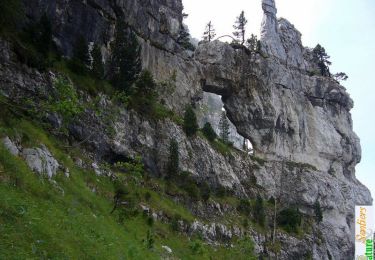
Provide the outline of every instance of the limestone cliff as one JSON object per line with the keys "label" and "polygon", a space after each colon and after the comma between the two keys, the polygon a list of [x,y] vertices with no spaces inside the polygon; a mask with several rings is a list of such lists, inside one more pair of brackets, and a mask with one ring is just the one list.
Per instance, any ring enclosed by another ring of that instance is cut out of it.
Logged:
{"label": "limestone cliff", "polygon": [[[224,155],[212,148],[208,141],[200,137],[188,138],[180,126],[171,120],[155,121],[144,118],[133,111],[120,108],[118,114],[108,122],[89,110],[69,127],[69,137],[76,142],[85,141],[85,147],[95,161],[111,161],[115,158],[130,157],[141,154],[149,171],[158,176],[163,175],[168,157],[169,139],[174,136],[180,147],[181,169],[192,173],[196,179],[207,181],[213,188],[223,186],[231,190],[239,197],[253,197],[259,194],[265,199],[275,197],[282,207],[297,206],[305,216],[314,216],[314,202],[319,201],[323,210],[323,222],[311,224],[313,231],[298,238],[279,231],[274,239],[280,241],[281,249],[277,254],[280,259],[301,259],[309,252],[314,259],[351,259],[354,254],[353,220],[354,204],[372,204],[370,192],[355,178],[355,165],[360,161],[361,151],[359,140],[353,131],[350,110],[354,105],[344,87],[330,78],[309,74],[316,66],[309,57],[309,50],[302,46],[300,33],[286,19],[277,19],[274,0],[262,0],[264,15],[261,31],[261,53],[251,53],[222,42],[201,43],[193,54],[183,50],[176,41],[182,21],[182,0],[120,0],[116,1],[98,0],[78,1],[46,0],[42,1],[30,0],[25,2],[29,19],[36,20],[42,15],[41,10],[46,10],[53,23],[54,40],[65,56],[71,55],[74,39],[81,34],[90,42],[100,43],[105,57],[109,56],[117,19],[124,19],[137,34],[142,45],[142,65],[151,71],[158,82],[170,80],[175,75],[175,87],[171,93],[160,85],[158,90],[165,104],[181,115],[186,105],[202,103],[203,91],[221,95],[229,118],[241,136],[250,140],[254,148],[256,159],[240,151],[233,152],[231,156]],[[25,96],[34,100],[45,99],[53,88],[51,82],[55,75],[23,67],[16,60],[7,42],[1,40],[0,75],[0,92],[21,106]],[[248,233],[256,241],[258,253],[268,251],[267,244],[269,235],[250,229]],[[101,96],[100,109],[110,115],[115,105],[105,96]],[[209,215],[204,209],[197,209],[192,205],[193,210]],[[110,125],[114,132],[110,133],[105,129]],[[270,259],[276,256],[274,252],[269,251]]]}

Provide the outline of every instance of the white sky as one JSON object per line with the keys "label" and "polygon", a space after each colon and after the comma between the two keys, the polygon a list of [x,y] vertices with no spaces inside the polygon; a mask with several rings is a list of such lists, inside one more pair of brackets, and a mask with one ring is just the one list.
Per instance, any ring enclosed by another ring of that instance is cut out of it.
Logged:
{"label": "white sky", "polygon": [[[261,0],[234,0],[228,1],[202,0],[184,0],[184,12],[190,15],[185,21],[189,27],[191,35],[196,38],[201,39],[206,24],[211,20],[217,32],[217,36],[229,34],[233,32],[233,25],[236,18],[243,9],[248,22],[247,28],[248,36],[252,33],[259,36],[260,30],[260,26],[263,14],[261,7]],[[314,40],[311,37],[319,22],[318,18],[315,14],[320,12],[319,16],[328,15],[327,3],[329,0],[277,0],[278,16],[286,18],[294,24],[300,31],[304,33],[304,44],[308,44]],[[320,10],[326,10],[322,13]]]}
{"label": "white sky", "polygon": [[[278,17],[283,17],[289,20],[302,34],[302,41],[305,46],[313,47],[318,43],[323,44],[333,63],[330,71],[335,72],[343,71],[348,74],[349,80],[343,83],[355,102],[355,106],[352,112],[355,131],[361,139],[362,153],[362,161],[357,167],[357,178],[369,188],[375,196],[375,99],[375,86],[373,78],[375,73],[375,0],[276,0],[278,11]],[[233,33],[233,22],[243,9],[248,22],[247,31],[249,36],[252,33],[259,35],[261,22],[263,14],[261,7],[261,0],[183,0],[184,10],[189,16],[185,21],[189,28],[191,35],[195,38],[201,39],[206,24],[211,20],[216,30],[218,36]]]}

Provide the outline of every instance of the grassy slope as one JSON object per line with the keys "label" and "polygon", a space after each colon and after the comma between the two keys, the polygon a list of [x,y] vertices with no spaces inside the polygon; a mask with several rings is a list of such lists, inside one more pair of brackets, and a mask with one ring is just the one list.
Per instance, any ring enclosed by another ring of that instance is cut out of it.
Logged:
{"label": "grassy slope", "polygon": [[[70,178],[65,177],[61,171],[52,181],[38,176],[30,170],[22,159],[12,155],[0,144],[0,259],[52,258],[59,259],[159,259],[166,255],[162,245],[166,245],[173,249],[173,256],[183,259],[251,259],[252,251],[252,243],[248,241],[240,241],[234,248],[212,247],[204,244],[197,238],[190,238],[177,232],[172,231],[171,226],[157,221],[151,228],[147,223],[147,219],[140,214],[126,219],[123,224],[118,221],[118,211],[110,215],[113,205],[112,200],[114,192],[113,184],[108,177],[99,177],[90,171],[85,171],[76,167],[68,154],[76,152],[64,149],[60,143],[33,124],[25,120],[13,120],[0,121],[0,136],[20,137],[24,147],[34,147],[44,143],[59,162],[70,169]],[[143,186],[132,186],[132,193],[140,194],[137,203],[144,202],[157,210],[162,210],[170,215],[179,214],[185,219],[190,221],[194,219],[188,210],[172,201],[169,197],[164,194],[155,192]],[[148,230],[153,231],[155,242],[154,248],[148,249],[144,241]],[[146,192],[151,193],[151,199],[147,202],[143,199]],[[96,192],[91,191],[95,187]]]}

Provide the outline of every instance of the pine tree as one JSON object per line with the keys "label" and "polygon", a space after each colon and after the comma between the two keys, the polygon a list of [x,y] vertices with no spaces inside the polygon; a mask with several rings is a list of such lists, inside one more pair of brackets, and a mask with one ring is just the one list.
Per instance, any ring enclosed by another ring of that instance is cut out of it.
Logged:
{"label": "pine tree", "polygon": [[334,74],[333,77],[336,81],[344,81],[348,79],[348,75],[347,77],[346,73],[342,72],[341,72]]}
{"label": "pine tree", "polygon": [[322,76],[331,76],[329,69],[329,67],[332,63],[329,60],[330,56],[326,53],[325,49],[319,44],[313,49],[313,54],[314,60],[317,64],[320,70]]}
{"label": "pine tree", "polygon": [[315,217],[316,222],[319,223],[323,220],[323,216],[320,204],[318,200],[317,200],[314,205],[314,209]]}
{"label": "pine tree", "polygon": [[179,172],[179,149],[177,141],[175,139],[171,139],[170,141],[169,150],[169,155],[167,167],[167,179],[173,179]]}
{"label": "pine tree", "polygon": [[187,136],[191,136],[195,135],[198,129],[198,125],[196,116],[194,111],[192,107],[190,105],[186,108],[184,116],[184,130]]}
{"label": "pine tree", "polygon": [[221,115],[221,117],[219,123],[220,136],[221,140],[225,143],[228,143],[229,141],[229,136],[230,132],[229,128],[229,124],[225,111],[223,111]]}
{"label": "pine tree", "polygon": [[206,122],[203,128],[202,129],[203,133],[209,141],[213,142],[216,138],[217,136],[214,130],[209,122]]}
{"label": "pine tree", "polygon": [[233,33],[233,34],[243,46],[244,42],[245,44],[245,38],[246,28],[245,28],[248,21],[246,19],[244,13],[244,11],[243,10],[237,18],[234,25],[233,26],[235,30]]}
{"label": "pine tree", "polygon": [[142,68],[140,56],[141,48],[139,44],[136,36],[134,32],[130,30],[124,22],[120,21],[117,25],[115,40],[112,45],[113,52],[111,59],[111,75],[109,75],[109,78],[114,87],[122,91],[128,92],[133,83],[135,82]]}
{"label": "pine tree", "polygon": [[209,22],[206,26],[205,32],[203,34],[203,40],[206,41],[211,42],[211,41],[216,35],[216,33],[211,21],[209,21]]}
{"label": "pine tree", "polygon": [[265,222],[265,212],[263,203],[263,199],[258,195],[256,201],[255,200],[254,211],[254,216],[255,222],[259,224],[260,226],[264,226]]}
{"label": "pine tree", "polygon": [[247,47],[250,51],[257,52],[259,47],[257,36],[253,34],[251,34],[251,38],[247,40]]}
{"label": "pine tree", "polygon": [[103,79],[104,75],[104,68],[103,59],[101,51],[100,46],[96,44],[94,44],[92,52],[92,68],[91,70],[93,75],[98,79]]}
{"label": "pine tree", "polygon": [[46,58],[47,58],[49,53],[52,49],[53,43],[52,38],[53,40],[52,31],[52,26],[50,21],[47,15],[44,13],[40,19],[39,23],[37,25],[36,33],[33,35],[35,42],[36,49]]}
{"label": "pine tree", "polygon": [[134,85],[131,86],[129,92],[131,94],[131,98],[130,102],[132,107],[141,114],[150,115],[154,108],[154,103],[155,105],[157,95],[156,90],[156,84],[150,71],[145,70],[142,71]]}
{"label": "pine tree", "polygon": [[190,42],[190,34],[187,29],[184,25],[181,25],[178,38],[177,39],[177,43],[180,45],[185,49],[193,51],[195,50],[195,46]]}
{"label": "pine tree", "polygon": [[78,74],[82,74],[80,75],[86,74],[90,65],[90,57],[88,44],[85,38],[81,35],[79,36],[78,36],[74,44],[73,45],[73,56],[68,65],[71,71],[73,71]]}
{"label": "pine tree", "polygon": [[76,39],[76,41],[73,47],[73,59],[75,59],[83,64],[83,65],[88,66],[90,63],[90,57],[88,44],[85,38],[81,35]]}

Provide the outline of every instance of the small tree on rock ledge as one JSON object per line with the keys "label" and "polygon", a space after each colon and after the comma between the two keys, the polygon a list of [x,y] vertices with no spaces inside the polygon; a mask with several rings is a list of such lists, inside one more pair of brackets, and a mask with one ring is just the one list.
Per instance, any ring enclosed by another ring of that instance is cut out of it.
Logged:
{"label": "small tree on rock ledge", "polygon": [[196,116],[194,111],[191,105],[188,105],[185,111],[184,118],[184,123],[183,127],[185,132],[187,136],[191,136],[195,135],[198,129],[198,125]]}
{"label": "small tree on rock ledge", "polygon": [[227,118],[226,113],[224,110],[221,115],[221,117],[219,123],[220,137],[224,143],[228,143],[229,141],[229,136],[230,132],[229,127],[229,123]]}
{"label": "small tree on rock ledge", "polygon": [[330,77],[331,76],[330,72],[329,67],[332,63],[329,61],[330,57],[326,52],[324,48],[319,44],[312,50],[313,54],[314,60],[317,64],[320,70],[321,75],[324,76]]}

